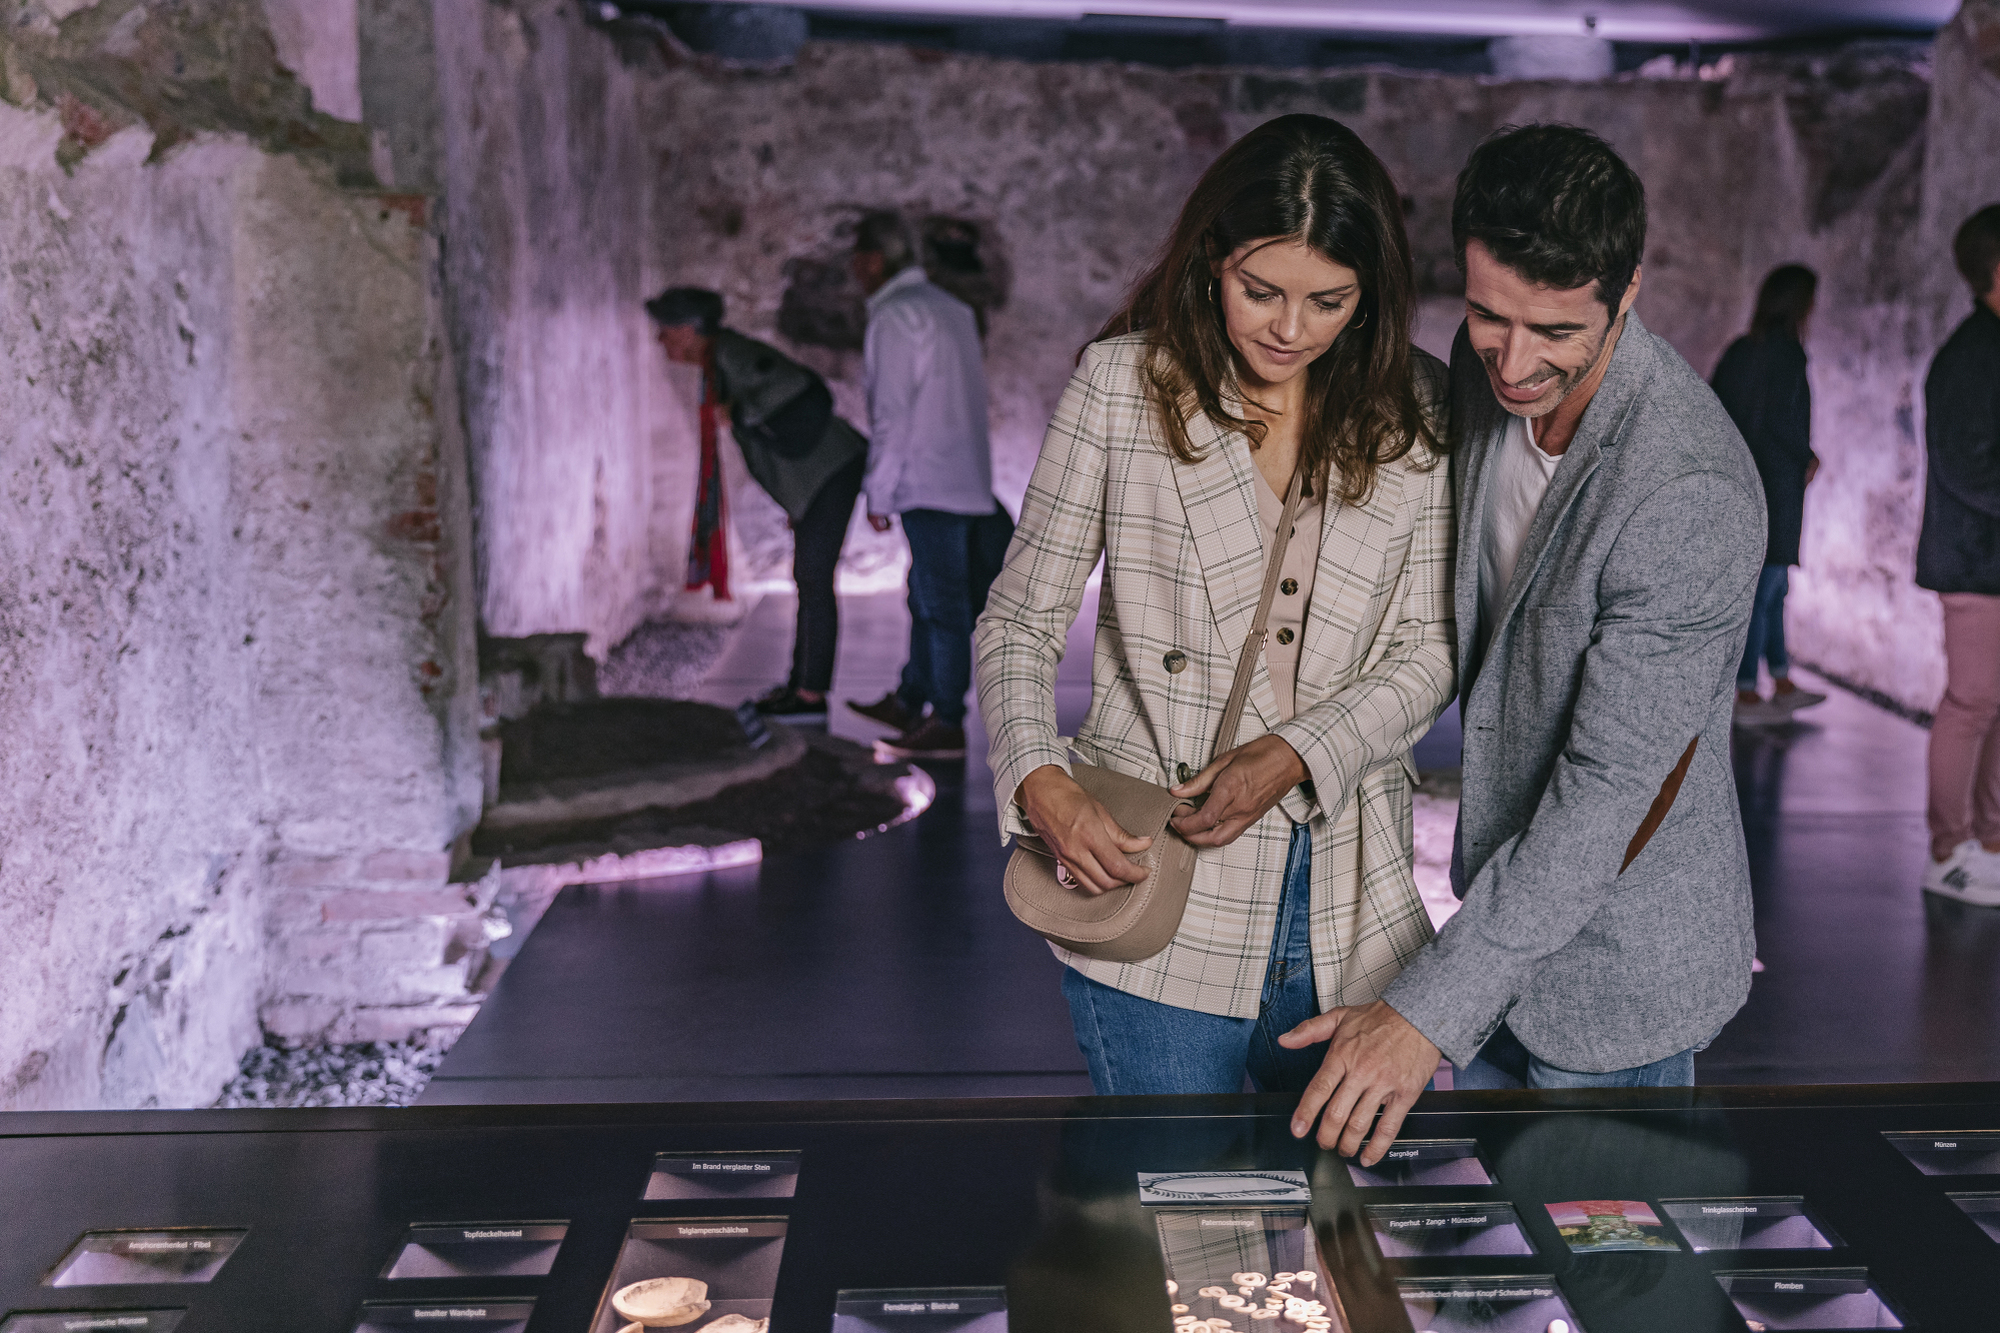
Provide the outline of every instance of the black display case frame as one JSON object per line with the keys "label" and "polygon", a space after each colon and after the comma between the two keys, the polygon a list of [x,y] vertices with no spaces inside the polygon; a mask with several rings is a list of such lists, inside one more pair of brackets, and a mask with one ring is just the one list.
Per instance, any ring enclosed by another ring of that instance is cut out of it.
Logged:
{"label": "black display case frame", "polygon": [[[1547,1272],[1590,1333],[1743,1333],[1713,1273],[1742,1268],[1863,1268],[1915,1330],[2000,1326],[2000,1250],[1949,1194],[2000,1190],[1996,1176],[1925,1176],[1883,1138],[1885,1132],[2000,1129],[2000,1084],[1426,1094],[1404,1130],[1410,1138],[1475,1138],[1500,1181],[1492,1187],[1357,1189],[1339,1158],[1289,1137],[1290,1098],[1254,1097],[475,1107],[357,1110],[17,1113],[1,1116],[0,1311],[187,1307],[179,1333],[350,1333],[364,1301],[533,1297],[530,1333],[573,1333],[587,1327],[633,1220],[743,1212],[741,1200],[642,1199],[658,1152],[803,1151],[796,1198],[758,1203],[790,1220],[771,1333],[827,1333],[838,1289],[1005,1286],[1014,1333],[1159,1333],[1170,1326],[1156,1227],[1137,1194],[1138,1171],[1302,1169],[1311,1182],[1318,1249],[1355,1330],[1408,1333],[1396,1279]],[[1838,1250],[1569,1255],[1541,1205],[1580,1198],[1644,1199],[1802,1195],[1846,1243]],[[247,1227],[248,1236],[213,1282],[198,1286],[51,1289],[42,1278],[84,1231],[175,1227]],[[569,1235],[547,1277],[383,1280],[378,1276],[412,1222],[438,1218],[569,1218]],[[1480,1200],[1510,1201],[1540,1255],[1383,1260],[1362,1205]]]}

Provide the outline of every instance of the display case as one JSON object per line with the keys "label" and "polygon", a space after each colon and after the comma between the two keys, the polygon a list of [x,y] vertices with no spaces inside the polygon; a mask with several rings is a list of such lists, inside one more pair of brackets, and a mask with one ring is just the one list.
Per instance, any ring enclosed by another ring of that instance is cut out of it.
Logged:
{"label": "display case", "polygon": [[240,1229],[177,1228],[165,1230],[104,1230],[85,1233],[56,1265],[47,1280],[52,1287],[97,1286],[146,1286],[164,1284],[206,1283],[214,1279],[247,1233]]}
{"label": "display case", "polygon": [[404,1242],[383,1272],[385,1278],[395,1280],[466,1277],[545,1276],[550,1270],[568,1230],[567,1221],[501,1221],[493,1222],[416,1224],[410,1227]]}
{"label": "display case", "polygon": [[852,1289],[836,1293],[833,1333],[1009,1333],[1005,1287]]}
{"label": "display case", "polygon": [[1985,1329],[2000,1309],[2000,1086],[1914,1088],[1698,1089],[1426,1094],[1382,1165],[1365,1169],[1289,1134],[1290,1101],[1268,1097],[80,1114],[0,1116],[0,1179],[8,1188],[9,1243],[0,1247],[0,1333],[376,1333],[448,1326],[488,1333],[628,1333],[633,1324],[703,1333],[1661,1333],[1868,1328]]}
{"label": "display case", "polygon": [[757,1324],[769,1320],[788,1226],[784,1216],[682,1218],[636,1221],[630,1225],[593,1328],[594,1333],[616,1333],[635,1322],[648,1327],[692,1326],[701,1331],[715,1326],[717,1333],[765,1333]]}

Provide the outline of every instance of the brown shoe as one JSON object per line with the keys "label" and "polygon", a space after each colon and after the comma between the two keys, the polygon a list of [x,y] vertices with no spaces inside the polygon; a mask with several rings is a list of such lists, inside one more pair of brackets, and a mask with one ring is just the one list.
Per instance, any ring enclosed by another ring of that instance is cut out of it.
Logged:
{"label": "brown shoe", "polygon": [[893,740],[877,741],[875,747],[878,753],[897,758],[917,760],[959,760],[965,758],[965,735],[962,727],[946,724],[934,717],[929,717]]}
{"label": "brown shoe", "polygon": [[846,706],[856,714],[901,733],[911,731],[922,719],[921,714],[912,712],[905,706],[897,693],[893,689],[872,704],[849,700]]}

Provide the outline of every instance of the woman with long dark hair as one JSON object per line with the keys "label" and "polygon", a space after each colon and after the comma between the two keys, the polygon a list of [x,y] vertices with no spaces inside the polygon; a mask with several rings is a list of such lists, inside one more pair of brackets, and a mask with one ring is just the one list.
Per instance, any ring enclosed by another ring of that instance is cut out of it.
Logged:
{"label": "woman with long dark hair", "polygon": [[[1783,620],[1789,569],[1800,562],[1805,492],[1820,464],[1811,447],[1811,399],[1804,342],[1817,291],[1817,274],[1802,265],[1788,264],[1769,272],[1759,290],[1749,333],[1729,345],[1717,367],[1711,385],[1748,445],[1763,484],[1767,508],[1767,552],[1757,586],[1744,656],[1739,667],[1735,721],[1746,726],[1788,721],[1795,710],[1826,701],[1823,693],[1801,689],[1790,679]],[[1767,702],[1759,693],[1760,667],[1767,665],[1773,681],[1773,694]]]}
{"label": "woman with long dark hair", "polygon": [[[1411,748],[1452,696],[1451,497],[1442,449],[1446,368],[1409,344],[1414,278],[1398,193],[1381,163],[1351,130],[1322,116],[1290,115],[1265,124],[1229,148],[1197,183],[1156,263],[1088,348],[1053,419],[1025,499],[1018,534],[977,629],[977,676],[1003,833],[1039,837],[1079,893],[1105,893],[1144,880],[1147,848],[1071,777],[1070,754],[1201,803],[1162,832],[1197,849],[1186,909],[1165,949],[1133,962],[1057,949],[1077,1035],[1099,1093],[1237,1092],[1247,1072],[1264,1089],[1302,1090],[1325,1050],[1280,1036],[1329,1008],[1370,1002],[1433,934],[1411,878]],[[1057,737],[1053,684],[1062,647],[1098,558],[1104,559],[1088,718],[1073,741]],[[1240,655],[1251,635],[1281,517],[1294,482],[1299,489],[1241,725],[1248,742],[1212,754]]]}

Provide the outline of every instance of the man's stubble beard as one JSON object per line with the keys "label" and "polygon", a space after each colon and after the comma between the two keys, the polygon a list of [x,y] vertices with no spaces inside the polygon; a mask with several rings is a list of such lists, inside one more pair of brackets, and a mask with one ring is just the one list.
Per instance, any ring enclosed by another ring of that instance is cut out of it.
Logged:
{"label": "man's stubble beard", "polygon": [[[1560,382],[1560,390],[1544,404],[1538,402],[1531,411],[1521,410],[1523,405],[1514,404],[1496,392],[1495,399],[1506,411],[1529,421],[1537,420],[1552,413],[1585,381],[1597,370],[1615,331],[1620,327],[1623,316],[1619,315],[1610,320],[1586,363],[1571,373],[1558,370],[1551,378]],[[1498,351],[1491,353],[1481,351],[1480,355],[1491,379],[1501,382],[1495,367]]]}

